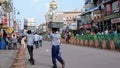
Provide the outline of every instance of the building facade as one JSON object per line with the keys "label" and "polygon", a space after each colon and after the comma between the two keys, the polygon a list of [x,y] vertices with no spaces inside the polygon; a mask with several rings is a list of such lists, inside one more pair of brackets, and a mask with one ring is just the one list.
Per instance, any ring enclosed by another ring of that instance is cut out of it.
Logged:
{"label": "building facade", "polygon": [[24,30],[32,30],[30,31],[35,32],[36,28],[35,23],[36,25],[36,22],[34,18],[27,18],[25,19],[24,20]]}
{"label": "building facade", "polygon": [[80,16],[79,16],[81,12],[76,10],[73,11],[63,12],[63,14],[64,26],[66,27],[71,24],[74,20],[74,19],[78,19],[79,18],[80,20]]}
{"label": "building facade", "polygon": [[[13,32],[8,30],[14,28],[14,22],[15,24],[14,20],[15,22],[14,17],[13,3],[12,0],[0,0],[0,29],[3,30],[2,29],[6,30],[8,34],[11,34]],[[0,32],[1,32],[1,31],[0,31]]]}
{"label": "building facade", "polygon": [[[75,9],[74,11],[67,11],[65,12],[57,11],[57,5],[55,1],[53,1],[55,0],[51,1],[50,5],[50,9],[48,11],[45,16],[46,22],[46,30],[48,34],[50,30],[49,25],[52,21],[53,22],[58,23],[58,26],[56,24],[56,28],[57,27],[61,25],[62,27],[61,31],[62,30],[68,28],[70,25],[71,27],[76,24],[76,28],[77,26],[77,22],[75,23],[74,19],[80,19],[80,16],[78,16],[82,13],[81,12]],[[61,24],[62,22],[64,24]],[[73,23],[73,24],[72,25],[72,23]],[[53,23],[53,25],[54,25],[54,24]]]}
{"label": "building facade", "polygon": [[[86,31],[91,32],[92,31],[96,32],[100,31],[98,27],[99,22],[101,25],[101,23],[103,19],[102,18],[102,13],[103,15],[102,10],[103,12],[102,4],[103,0],[85,0],[85,7],[84,5],[85,12],[84,12],[80,15],[81,17],[81,23],[79,23],[80,27],[81,30],[81,28],[84,29]],[[88,6],[89,6],[89,7],[88,8]],[[102,32],[102,29],[101,30]]]}
{"label": "building facade", "polygon": [[104,2],[104,24],[108,27],[106,29],[115,31],[116,30],[119,34],[120,32],[120,0],[103,0]]}

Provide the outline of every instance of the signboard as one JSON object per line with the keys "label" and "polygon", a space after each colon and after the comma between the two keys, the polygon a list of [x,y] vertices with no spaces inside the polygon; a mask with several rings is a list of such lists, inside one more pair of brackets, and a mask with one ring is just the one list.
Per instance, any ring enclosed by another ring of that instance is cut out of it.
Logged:
{"label": "signboard", "polygon": [[3,25],[6,26],[7,26],[7,21],[8,23],[7,17],[4,17],[3,21]]}
{"label": "signboard", "polygon": [[23,31],[22,30],[18,30],[20,36],[24,35],[23,34]]}
{"label": "signboard", "polygon": [[114,23],[120,23],[120,18],[115,18],[117,19],[112,19],[111,22]]}
{"label": "signboard", "polygon": [[83,26],[84,29],[88,29],[91,28],[91,24],[87,24]]}
{"label": "signboard", "polygon": [[112,14],[105,16],[104,15],[104,20],[107,20],[120,17],[120,12]]}
{"label": "signboard", "polygon": [[13,28],[9,27],[7,30],[7,33],[12,33],[13,32]]}

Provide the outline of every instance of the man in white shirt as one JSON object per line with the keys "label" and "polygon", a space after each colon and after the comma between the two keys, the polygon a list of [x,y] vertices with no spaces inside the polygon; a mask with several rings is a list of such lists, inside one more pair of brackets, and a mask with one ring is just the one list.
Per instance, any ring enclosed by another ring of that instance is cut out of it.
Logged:
{"label": "man in white shirt", "polygon": [[34,38],[35,39],[33,34],[32,34],[31,30],[28,30],[27,34],[28,33],[26,37],[27,45],[28,50],[30,57],[30,59],[27,59],[30,61],[31,65],[35,65],[34,64],[33,51],[34,47],[33,49],[34,42]]}
{"label": "man in white shirt", "polygon": [[51,48],[52,52],[51,50],[52,54],[52,58],[53,66],[52,68],[57,68],[56,59],[62,64],[62,68],[66,67],[65,66],[65,63],[61,56],[61,46],[60,48],[61,44],[60,39],[60,34],[61,33],[57,32],[58,28],[52,28],[52,33],[50,35],[52,39],[52,50]]}
{"label": "man in white shirt", "polygon": [[17,49],[17,38],[15,34],[13,34],[12,41],[13,45],[13,49]]}
{"label": "man in white shirt", "polygon": [[39,45],[42,46],[42,42],[43,38],[41,34],[40,33],[39,38],[38,42],[39,40]]}
{"label": "man in white shirt", "polygon": [[39,36],[36,32],[34,36],[35,38],[35,44],[36,48],[39,48],[38,42],[39,38]]}

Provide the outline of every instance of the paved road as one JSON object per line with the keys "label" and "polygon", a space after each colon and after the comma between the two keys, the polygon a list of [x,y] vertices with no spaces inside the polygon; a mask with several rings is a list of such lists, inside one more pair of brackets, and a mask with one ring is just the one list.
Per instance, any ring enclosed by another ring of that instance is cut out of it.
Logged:
{"label": "paved road", "polygon": [[0,68],[11,68],[12,65],[16,56],[17,50],[0,50]]}
{"label": "paved road", "polygon": [[[68,44],[62,44],[62,55],[66,63],[66,67],[64,68],[120,68],[120,53],[118,52],[107,50],[92,48],[88,47],[76,46]],[[51,46],[50,44],[52,43],[45,41],[43,43],[43,47],[42,47],[38,49],[34,49],[34,55],[35,61],[35,65],[30,65],[30,64],[27,60],[29,56],[28,57],[28,53],[26,50],[26,68],[50,68],[52,67],[51,56]],[[61,66],[59,62],[58,64],[58,68],[61,68]]]}

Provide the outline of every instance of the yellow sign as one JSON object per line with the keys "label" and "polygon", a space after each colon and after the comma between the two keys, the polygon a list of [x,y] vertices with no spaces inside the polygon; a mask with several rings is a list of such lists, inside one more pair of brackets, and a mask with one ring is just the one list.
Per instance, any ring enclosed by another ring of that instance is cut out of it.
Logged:
{"label": "yellow sign", "polygon": [[13,32],[13,28],[9,27],[7,30],[8,33],[12,33]]}

